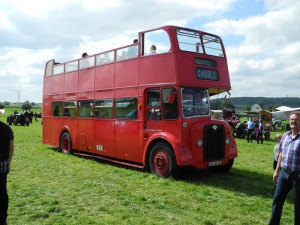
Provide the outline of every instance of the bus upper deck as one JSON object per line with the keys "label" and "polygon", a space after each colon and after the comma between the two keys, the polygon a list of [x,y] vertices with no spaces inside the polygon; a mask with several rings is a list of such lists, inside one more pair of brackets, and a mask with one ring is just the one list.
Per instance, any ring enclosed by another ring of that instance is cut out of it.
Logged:
{"label": "bus upper deck", "polygon": [[[51,59],[47,64],[45,70],[45,80],[47,83],[47,77],[58,75],[65,75],[64,79],[63,77],[52,78],[53,85],[48,85],[43,95],[50,95],[65,92],[72,92],[73,89],[79,88],[79,91],[87,91],[93,88],[94,82],[96,90],[134,86],[141,86],[151,84],[158,84],[171,83],[186,86],[200,85],[209,90],[209,96],[229,91],[231,88],[226,56],[222,41],[218,36],[203,32],[174,26],[165,26],[158,28],[138,33],[138,42],[129,45],[89,56],[64,63],[58,63]],[[67,87],[70,79],[74,80],[78,83],[71,87]],[[86,83],[81,76],[85,77],[89,74],[90,85]],[[150,50],[154,45],[156,48],[156,52]],[[81,84],[85,86],[80,89]]]}

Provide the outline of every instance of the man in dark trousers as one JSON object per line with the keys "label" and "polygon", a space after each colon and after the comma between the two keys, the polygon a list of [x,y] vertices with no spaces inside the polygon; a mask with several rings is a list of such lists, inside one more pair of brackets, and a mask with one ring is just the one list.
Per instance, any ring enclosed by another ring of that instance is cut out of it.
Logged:
{"label": "man in dark trousers", "polygon": [[7,214],[8,206],[7,182],[7,174],[9,173],[10,167],[10,163],[12,159],[13,155],[14,147],[14,137],[12,129],[7,125],[4,123],[0,121],[0,225],[6,225]]}
{"label": "man in dark trousers", "polygon": [[294,191],[293,192],[294,198],[294,225],[300,225],[300,111],[293,111],[290,116],[290,124],[291,130],[287,132],[283,135],[279,145],[279,155],[277,165],[273,177],[273,179],[276,184],[273,203],[272,208],[272,213],[269,225],[279,225],[283,208],[284,203],[287,196],[290,190]]}

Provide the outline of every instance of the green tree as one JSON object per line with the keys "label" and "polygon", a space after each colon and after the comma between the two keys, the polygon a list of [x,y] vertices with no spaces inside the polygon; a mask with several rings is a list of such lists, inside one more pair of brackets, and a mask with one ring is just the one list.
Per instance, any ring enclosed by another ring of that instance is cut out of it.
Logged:
{"label": "green tree", "polygon": [[221,110],[222,108],[222,102],[218,99],[217,99],[212,103],[211,104],[211,109],[214,110]]}
{"label": "green tree", "polygon": [[30,102],[28,101],[24,102],[22,105],[22,109],[24,110],[28,110],[32,109],[32,106]]}
{"label": "green tree", "polygon": [[0,102],[0,109],[4,109],[5,106],[4,103]]}
{"label": "green tree", "polygon": [[244,108],[245,111],[250,111],[251,110],[251,106],[249,105],[245,105]]}
{"label": "green tree", "polygon": [[257,101],[256,104],[258,104],[263,110],[264,108],[264,103],[261,101]]}
{"label": "green tree", "polygon": [[226,99],[228,100],[224,100],[223,107],[223,108],[230,109],[235,109],[235,107],[233,103],[232,103],[230,99]]}

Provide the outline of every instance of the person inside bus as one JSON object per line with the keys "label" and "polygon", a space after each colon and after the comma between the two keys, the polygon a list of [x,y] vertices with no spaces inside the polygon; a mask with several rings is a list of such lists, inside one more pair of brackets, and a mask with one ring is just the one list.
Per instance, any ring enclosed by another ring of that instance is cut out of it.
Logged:
{"label": "person inside bus", "polygon": [[90,103],[88,102],[82,102],[81,104],[83,105],[79,108],[81,108],[81,111],[79,115],[81,117],[90,117],[91,115],[91,110]]}
{"label": "person inside bus", "polygon": [[64,108],[64,116],[69,116],[67,117],[71,116],[71,114],[69,108]]}
{"label": "person inside bus", "polygon": [[53,111],[53,116],[59,116],[59,109],[58,105],[55,105],[55,107]]}
{"label": "person inside bus", "polygon": [[156,54],[157,53],[156,50],[156,46],[155,45],[151,45],[150,50],[150,54]]}

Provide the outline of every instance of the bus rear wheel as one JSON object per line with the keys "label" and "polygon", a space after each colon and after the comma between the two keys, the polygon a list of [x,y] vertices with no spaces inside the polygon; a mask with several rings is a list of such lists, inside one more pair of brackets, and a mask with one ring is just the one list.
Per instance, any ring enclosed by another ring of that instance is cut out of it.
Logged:
{"label": "bus rear wheel", "polygon": [[62,134],[60,141],[60,149],[62,153],[66,154],[70,154],[72,151],[72,142],[71,137],[69,133],[66,132]]}
{"label": "bus rear wheel", "polygon": [[151,150],[149,158],[149,163],[151,172],[156,174],[160,177],[165,178],[177,175],[176,174],[177,166],[174,154],[172,150],[167,144],[160,142],[156,144],[155,144]]}

